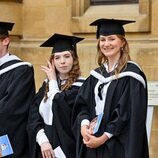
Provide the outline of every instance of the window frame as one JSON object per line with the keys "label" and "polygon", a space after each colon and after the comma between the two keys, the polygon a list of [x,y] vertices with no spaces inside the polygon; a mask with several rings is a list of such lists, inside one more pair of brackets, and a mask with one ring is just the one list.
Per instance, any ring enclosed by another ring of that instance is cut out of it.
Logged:
{"label": "window frame", "polygon": [[[125,26],[126,30],[126,32],[150,32],[150,2],[151,4],[150,0],[139,0],[139,3],[135,4],[127,4],[126,7],[124,4],[110,5],[99,5],[93,6],[90,4],[90,0],[73,0],[72,3],[72,12],[71,31],[73,33],[77,33],[75,34],[82,33],[94,33],[95,31],[96,30],[91,27],[89,27],[89,24],[93,21],[99,18],[110,18],[127,19],[134,20],[137,22],[136,23],[128,25]],[[121,10],[123,5],[124,6],[125,6],[126,12],[130,14],[121,14],[121,12],[117,12],[118,11],[118,9],[115,14],[114,10],[115,11],[114,7]],[[104,11],[109,7],[112,7],[112,11],[109,13]],[[131,10],[133,10],[134,8],[136,13],[137,14],[133,15],[133,11],[131,14]],[[102,10],[99,9],[101,6]],[[93,11],[96,10],[98,11]],[[97,12],[97,16],[96,14]]]}
{"label": "window frame", "polygon": [[10,2],[21,3],[24,1],[22,0],[1,0],[1,2]]}
{"label": "window frame", "polygon": [[90,4],[91,2],[91,5],[97,5],[110,4],[126,4],[139,3],[139,0],[91,0]]}

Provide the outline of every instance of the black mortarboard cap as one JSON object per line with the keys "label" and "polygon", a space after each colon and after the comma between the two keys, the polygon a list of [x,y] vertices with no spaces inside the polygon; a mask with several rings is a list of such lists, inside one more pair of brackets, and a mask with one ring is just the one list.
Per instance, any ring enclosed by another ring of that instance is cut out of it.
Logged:
{"label": "black mortarboard cap", "polygon": [[136,21],[128,20],[112,19],[98,19],[96,20],[89,25],[92,26],[97,26],[97,30],[96,35],[98,39],[99,37],[99,35],[113,35],[111,34],[120,35],[125,35],[125,32],[123,26],[124,25],[126,24],[135,22]]}
{"label": "black mortarboard cap", "polygon": [[3,35],[7,35],[8,36],[9,35],[8,31],[11,31],[13,27],[14,23],[8,22],[0,22],[0,34]]}
{"label": "black mortarboard cap", "polygon": [[72,36],[60,34],[55,33],[54,35],[53,35],[47,40],[42,44],[41,43],[40,47],[53,47],[52,53],[66,51],[72,50],[76,52],[76,44],[85,38],[75,37],[77,36]]}

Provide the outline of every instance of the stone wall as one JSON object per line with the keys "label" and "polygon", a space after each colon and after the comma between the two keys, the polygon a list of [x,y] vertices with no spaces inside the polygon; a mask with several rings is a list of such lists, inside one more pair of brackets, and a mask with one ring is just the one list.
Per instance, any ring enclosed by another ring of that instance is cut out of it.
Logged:
{"label": "stone wall", "polygon": [[[91,6],[89,0],[52,0],[54,1],[46,0],[0,0],[0,7],[1,12],[0,17],[0,21],[10,21],[15,22],[15,26],[11,34],[12,43],[10,45],[10,51],[23,59],[32,63],[35,70],[35,76],[37,91],[45,78],[45,74],[40,71],[40,66],[46,64],[46,61],[49,57],[51,52],[51,48],[41,48],[39,47],[42,42],[55,33],[74,34],[85,38],[85,40],[78,45],[78,52],[80,59],[80,63],[83,76],[88,77],[89,71],[97,66],[96,61],[96,45],[97,41],[95,39],[95,28],[88,25],[95,19],[103,17],[108,18],[116,18],[136,20],[136,23],[125,26],[125,30],[127,31],[127,39],[129,43],[131,51],[131,57],[141,65],[147,77],[148,81],[158,81],[158,32],[158,0],[139,0],[139,4],[125,5],[96,6]],[[150,145],[150,152],[151,158],[158,158],[158,107],[154,109]]]}

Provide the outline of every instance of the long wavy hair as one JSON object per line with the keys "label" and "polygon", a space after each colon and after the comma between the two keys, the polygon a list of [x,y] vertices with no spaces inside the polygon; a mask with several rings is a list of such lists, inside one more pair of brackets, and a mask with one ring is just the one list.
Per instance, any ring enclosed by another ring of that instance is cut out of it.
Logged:
{"label": "long wavy hair", "polygon": [[[129,53],[129,46],[127,41],[125,37],[126,36],[120,35],[115,35],[123,42],[124,42],[123,48],[122,46],[120,49],[120,57],[118,63],[118,65],[114,71],[115,76],[116,75],[119,74],[122,70],[122,69],[126,67],[128,61],[131,60]],[[97,57],[97,61],[98,65],[102,67],[104,63],[107,63],[108,62],[108,58],[101,52],[99,44],[100,42],[100,41],[99,39],[97,46],[97,52],[98,50]]]}
{"label": "long wavy hair", "polygon": [[[69,76],[65,83],[66,84],[61,85],[61,87],[59,87],[61,91],[69,89],[72,85],[77,79],[81,74],[79,62],[79,59],[77,53],[74,51],[70,50],[70,52],[73,58],[73,63],[72,68],[69,73]],[[46,83],[45,96],[45,102],[46,100],[48,97],[47,98],[47,93],[49,90],[48,82]],[[54,59],[54,55],[53,53],[50,57],[50,62]],[[56,74],[58,77],[58,73],[59,73],[56,69]]]}

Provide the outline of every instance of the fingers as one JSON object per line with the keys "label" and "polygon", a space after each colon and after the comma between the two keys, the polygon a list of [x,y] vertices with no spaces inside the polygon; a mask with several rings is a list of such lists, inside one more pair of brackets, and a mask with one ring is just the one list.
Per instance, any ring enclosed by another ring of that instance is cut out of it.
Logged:
{"label": "fingers", "polygon": [[53,80],[52,79],[56,80],[56,74],[54,69],[44,66],[41,66],[41,70],[45,72],[49,80]]}
{"label": "fingers", "polygon": [[41,65],[42,69],[49,71],[47,70],[51,70],[54,69],[54,65],[53,67],[49,60],[47,60],[47,66],[42,66]]}
{"label": "fingers", "polygon": [[84,140],[85,138],[86,142],[88,138],[88,126],[87,125],[83,125],[81,128],[81,134]]}
{"label": "fingers", "polygon": [[55,155],[53,149],[49,149],[49,150],[42,151],[42,157],[45,158],[55,158]]}
{"label": "fingers", "polygon": [[42,156],[44,158],[55,158],[55,154],[52,148],[51,144],[46,142],[47,143],[43,143],[41,146],[41,150]]}
{"label": "fingers", "polygon": [[87,137],[83,137],[83,143],[85,144],[89,144],[91,141],[91,136],[90,135],[88,136],[87,134]]}
{"label": "fingers", "polygon": [[51,68],[52,68],[53,63],[52,65],[51,62],[48,60],[47,61],[48,67]]}
{"label": "fingers", "polygon": [[83,143],[88,147],[91,148],[95,148],[95,146],[96,140],[94,139],[95,137],[91,135],[89,135],[89,139],[87,140],[83,139]]}
{"label": "fingers", "polygon": [[54,61],[52,59],[51,63],[48,59],[47,61],[47,67],[51,69],[55,70]]}
{"label": "fingers", "polygon": [[41,70],[42,70],[47,73],[53,70],[51,70],[51,69],[45,66],[41,66]]}
{"label": "fingers", "polygon": [[91,141],[90,140],[86,141],[87,140],[83,139],[83,142],[88,148],[92,148]]}
{"label": "fingers", "polygon": [[46,70],[47,70],[48,72],[49,68],[45,66],[41,66],[41,69]]}

